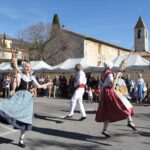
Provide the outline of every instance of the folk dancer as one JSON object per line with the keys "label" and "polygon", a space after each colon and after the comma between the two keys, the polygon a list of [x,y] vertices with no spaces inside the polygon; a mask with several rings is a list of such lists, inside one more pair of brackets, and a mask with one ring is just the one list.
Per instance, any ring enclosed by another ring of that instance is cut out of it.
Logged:
{"label": "folk dancer", "polygon": [[72,118],[74,114],[74,112],[76,105],[77,101],[79,102],[80,110],[80,111],[82,115],[82,117],[78,120],[81,121],[85,119],[86,119],[86,114],[85,109],[83,105],[83,95],[85,91],[85,87],[87,80],[84,72],[82,68],[81,64],[76,64],[75,67],[76,73],[75,77],[74,86],[76,89],[71,99],[70,107],[70,111],[68,115],[65,117],[63,118],[67,119]]}
{"label": "folk dancer", "polygon": [[25,62],[23,65],[23,69],[22,73],[18,68],[17,63],[17,61],[13,54],[12,57],[12,61],[11,65],[15,72],[13,84],[13,91],[12,89],[11,94],[12,96],[8,99],[0,102],[0,121],[3,123],[8,123],[12,125],[15,129],[19,129],[20,130],[19,145],[19,146],[24,148],[26,145],[25,146],[23,139],[24,141],[25,132],[31,130],[32,130],[33,116],[33,104],[32,93],[30,92],[30,88],[32,84],[34,84],[39,88],[45,88],[50,84],[48,83],[41,85],[36,81],[35,77],[31,75],[31,66],[29,63]]}
{"label": "folk dancer", "polygon": [[110,136],[107,131],[108,126],[109,122],[114,122],[128,118],[128,122],[127,126],[131,128],[136,131],[137,131],[131,117],[134,113],[133,107],[127,99],[122,95],[114,89],[115,85],[119,75],[119,73],[117,73],[115,81],[113,75],[111,68],[113,67],[113,63],[108,61],[104,63],[105,69],[105,70],[102,74],[101,79],[103,83],[103,86],[102,91],[100,96],[101,96],[95,120],[98,122],[103,122],[104,124],[102,134],[106,136],[106,137],[110,137]]}

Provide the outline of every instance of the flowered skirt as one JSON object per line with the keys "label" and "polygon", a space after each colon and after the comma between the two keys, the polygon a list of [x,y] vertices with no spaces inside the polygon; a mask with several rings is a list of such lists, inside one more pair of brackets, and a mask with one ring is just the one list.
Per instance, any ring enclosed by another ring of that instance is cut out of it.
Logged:
{"label": "flowered skirt", "polygon": [[21,91],[17,91],[11,98],[0,101],[0,122],[5,123],[11,124],[15,129],[18,129],[24,131],[28,130],[32,130],[33,114],[33,99],[31,93],[26,90],[19,90]]}
{"label": "flowered skirt", "polygon": [[102,92],[98,108],[95,119],[98,122],[103,122],[107,121],[112,122],[123,120],[130,116],[134,114],[133,106],[131,104],[123,95],[112,88],[110,87],[105,87]]}

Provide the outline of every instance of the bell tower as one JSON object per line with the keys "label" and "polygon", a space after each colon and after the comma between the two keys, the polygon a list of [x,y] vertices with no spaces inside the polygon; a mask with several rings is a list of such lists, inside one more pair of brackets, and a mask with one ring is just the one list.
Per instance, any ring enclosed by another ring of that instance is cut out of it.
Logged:
{"label": "bell tower", "polygon": [[135,52],[148,52],[148,32],[147,28],[144,23],[141,16],[140,16],[137,22],[137,23],[134,28],[134,46]]}

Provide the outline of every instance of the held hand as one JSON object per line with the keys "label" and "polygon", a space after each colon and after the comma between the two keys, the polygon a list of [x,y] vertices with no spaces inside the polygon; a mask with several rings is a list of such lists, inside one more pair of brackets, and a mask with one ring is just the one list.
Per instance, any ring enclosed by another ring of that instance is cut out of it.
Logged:
{"label": "held hand", "polygon": [[46,89],[47,89],[47,88],[49,84],[49,82],[45,84],[43,88]]}
{"label": "held hand", "polygon": [[50,84],[51,86],[51,82],[47,82],[44,87],[45,90]]}
{"label": "held hand", "polygon": [[47,88],[47,85],[46,85],[42,88],[45,89]]}
{"label": "held hand", "polygon": [[15,92],[14,90],[13,90],[9,92],[9,96],[13,96]]}

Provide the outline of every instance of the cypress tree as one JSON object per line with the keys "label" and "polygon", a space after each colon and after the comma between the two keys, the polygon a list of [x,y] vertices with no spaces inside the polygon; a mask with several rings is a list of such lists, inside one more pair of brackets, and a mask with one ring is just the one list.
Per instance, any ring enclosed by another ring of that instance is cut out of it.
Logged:
{"label": "cypress tree", "polygon": [[58,26],[56,27],[60,28],[60,24],[58,15],[56,13],[53,18],[52,26]]}
{"label": "cypress tree", "polygon": [[56,13],[53,18],[53,20],[51,30],[51,39],[55,38],[56,36],[60,34],[60,29],[61,29],[58,15]]}

